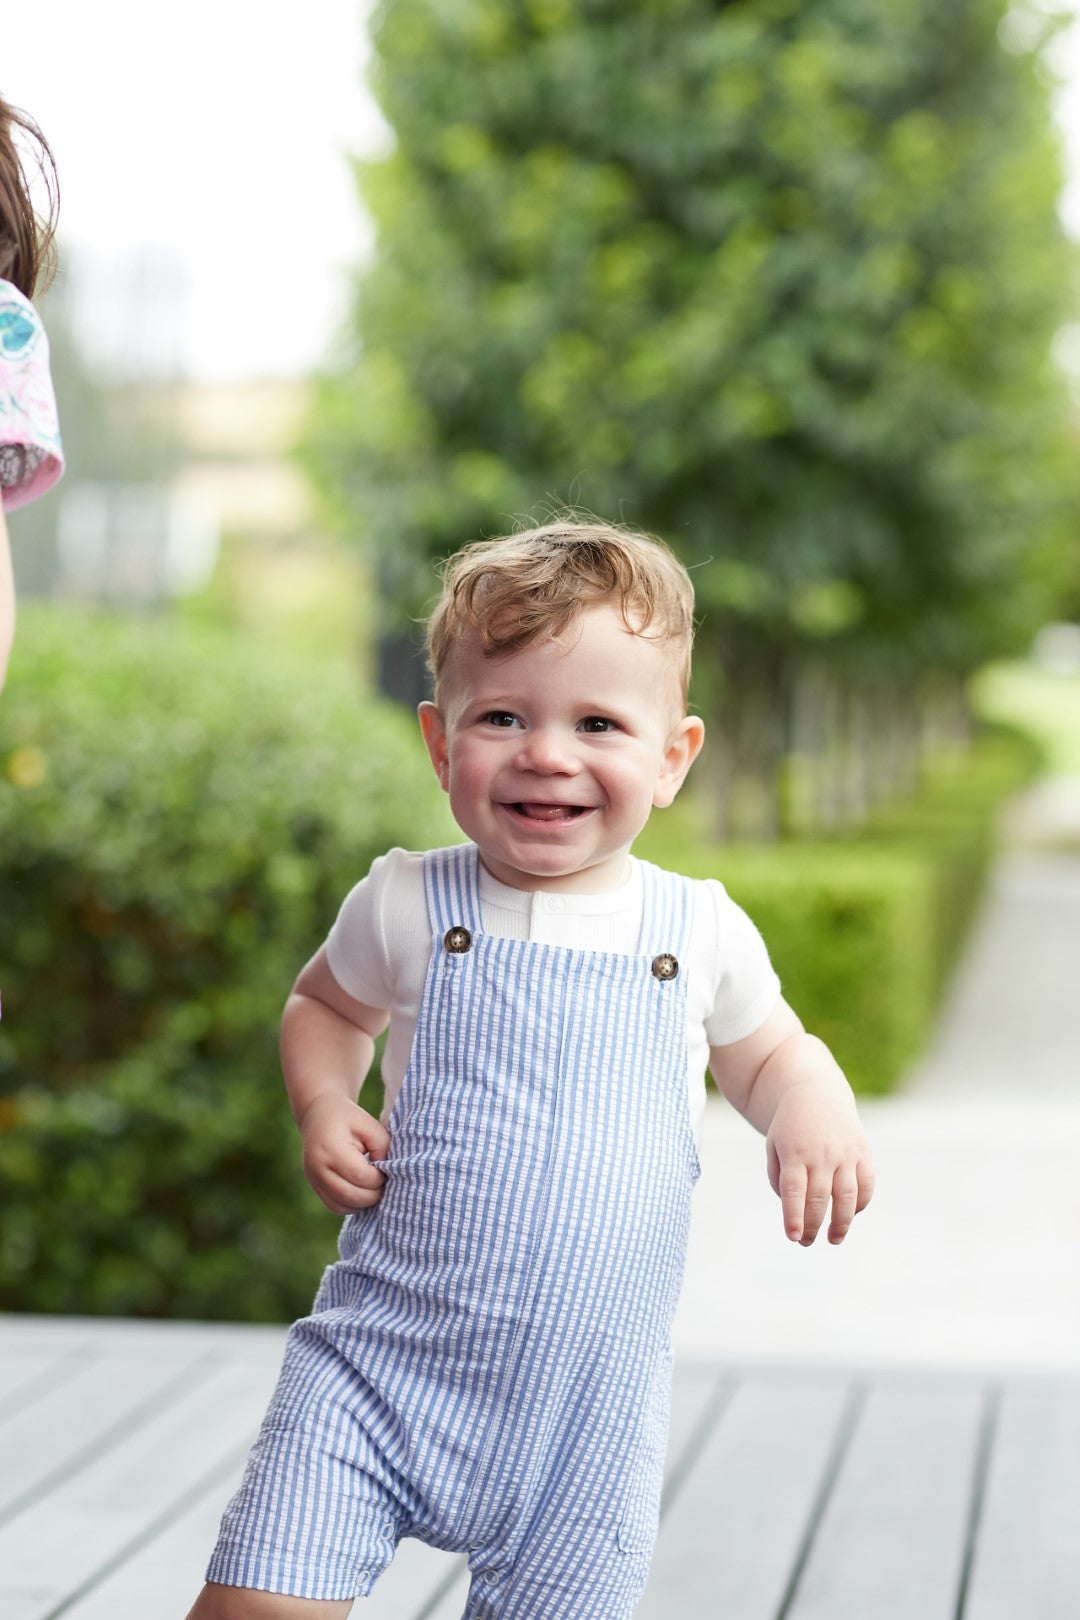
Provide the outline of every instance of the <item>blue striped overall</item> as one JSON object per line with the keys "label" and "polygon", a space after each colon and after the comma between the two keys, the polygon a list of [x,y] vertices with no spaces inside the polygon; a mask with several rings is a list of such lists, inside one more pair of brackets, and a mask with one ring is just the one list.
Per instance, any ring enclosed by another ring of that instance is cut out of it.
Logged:
{"label": "blue striped overall", "polygon": [[670,1388],[670,1329],[681,1282],[691,1193],[698,1167],[688,1108],[684,961],[693,907],[693,883],[643,863],[643,921],[636,954],[589,952],[483,934],[476,848],[468,844],[424,857],[433,946],[411,1062],[388,1122],[391,1142],[383,1200],[344,1223],[340,1261],[328,1269],[313,1309],[291,1332],[279,1386],[239,1493],[227,1511],[208,1579],[314,1598],[344,1598],[368,1592],[403,1534],[467,1555],[473,1572],[466,1620],[623,1620],[631,1615],[645,1581],[657,1524]]}

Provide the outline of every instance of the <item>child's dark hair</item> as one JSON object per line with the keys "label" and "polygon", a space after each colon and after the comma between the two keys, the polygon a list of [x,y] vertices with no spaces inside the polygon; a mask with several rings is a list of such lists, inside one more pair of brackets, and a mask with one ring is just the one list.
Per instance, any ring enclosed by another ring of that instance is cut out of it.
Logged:
{"label": "child's dark hair", "polygon": [[[55,265],[55,231],[59,194],[55,163],[51,149],[35,121],[0,97],[0,278],[10,282],[29,299],[49,280]],[[31,151],[42,181],[46,212],[42,216],[35,210],[26,163],[17,143],[18,134]]]}

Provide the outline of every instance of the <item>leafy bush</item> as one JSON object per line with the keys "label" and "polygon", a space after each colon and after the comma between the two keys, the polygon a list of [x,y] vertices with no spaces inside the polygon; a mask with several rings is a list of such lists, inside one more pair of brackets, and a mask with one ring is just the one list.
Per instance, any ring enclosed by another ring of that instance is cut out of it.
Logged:
{"label": "leafy bush", "polygon": [[985,733],[970,752],[939,763],[926,777],[916,799],[876,816],[862,833],[848,839],[768,845],[711,845],[686,836],[686,821],[656,819],[637,847],[642,855],[697,876],[718,876],[761,929],[783,983],[785,995],[810,1029],[828,1042],[858,1092],[890,1092],[926,1042],[939,1001],[962,946],[994,846],[994,822],[1003,800],[1030,776],[1036,759],[1030,746],[1014,735]]}
{"label": "leafy bush", "polygon": [[933,868],[931,860],[917,853],[791,845],[772,854],[763,848],[730,850],[713,868],[764,933],[787,998],[812,1031],[826,1041],[859,1092],[888,1092],[918,1048],[927,1023],[926,1010],[934,999],[927,921],[932,914]]}
{"label": "leafy bush", "polygon": [[53,609],[23,614],[13,676],[0,705],[0,947],[4,1000],[0,1037],[0,1174],[4,1203],[0,1250],[0,1305],[30,1310],[255,1319],[285,1318],[305,1308],[338,1226],[302,1180],[296,1137],[280,1087],[276,1035],[281,1006],[297,970],[321,941],[345,892],[390,844],[425,846],[451,834],[443,802],[408,718],[375,703],[360,706],[346,681],[289,668],[242,644],[156,620],[129,622],[87,612]]}

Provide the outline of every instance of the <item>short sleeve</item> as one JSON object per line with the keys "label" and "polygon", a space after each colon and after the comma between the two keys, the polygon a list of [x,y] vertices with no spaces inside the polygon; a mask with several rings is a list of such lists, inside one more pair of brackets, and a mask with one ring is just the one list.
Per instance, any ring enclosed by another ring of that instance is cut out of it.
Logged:
{"label": "short sleeve", "polygon": [[780,999],[781,986],[762,936],[750,918],[729,896],[721,883],[709,879],[705,884],[712,906],[716,943],[712,1006],[704,1021],[709,1046],[729,1045],[754,1033],[764,1023]]}
{"label": "short sleeve", "polygon": [[58,481],[64,466],[56,403],[50,374],[48,339],[33,305],[10,283],[0,280],[0,491],[4,510],[13,510],[41,496]]}
{"label": "short sleeve", "polygon": [[334,977],[347,994],[369,1006],[390,1009],[398,998],[402,965],[425,955],[430,945],[423,880],[422,856],[395,848],[375,860],[367,876],[352,889],[343,902],[326,942],[327,961]]}

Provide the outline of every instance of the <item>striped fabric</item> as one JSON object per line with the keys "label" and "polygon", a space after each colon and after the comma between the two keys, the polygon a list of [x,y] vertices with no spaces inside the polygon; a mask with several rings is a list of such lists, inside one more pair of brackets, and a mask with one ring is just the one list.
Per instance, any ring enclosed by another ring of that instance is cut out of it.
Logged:
{"label": "striped fabric", "polygon": [[340,1262],[328,1269],[311,1315],[292,1329],[281,1380],[240,1491],[227,1511],[208,1579],[323,1599],[367,1593],[402,1534],[468,1553],[474,1575],[466,1616],[478,1620],[622,1620],[641,1594],[656,1529],[670,1386],[669,1335],[682,1274],[691,1192],[698,1166],[687,1107],[684,977],[676,968],[690,935],[692,884],[646,864],[642,931],[637,954],[593,953],[483,934],[473,845],[430,854],[425,865],[433,947],[412,1061],[388,1123],[392,1143],[383,1200],[344,1223]]}

